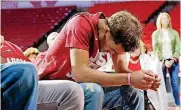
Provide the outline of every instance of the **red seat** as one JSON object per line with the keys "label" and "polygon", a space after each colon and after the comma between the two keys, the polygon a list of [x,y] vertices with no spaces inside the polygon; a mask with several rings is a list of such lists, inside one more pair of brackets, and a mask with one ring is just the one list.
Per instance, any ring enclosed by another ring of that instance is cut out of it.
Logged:
{"label": "red seat", "polygon": [[177,30],[177,31],[180,35],[180,4],[179,4],[171,10],[169,14],[170,14],[171,18],[172,24],[173,29]]}
{"label": "red seat", "polygon": [[122,2],[110,3],[100,4],[96,4],[88,10],[90,13],[103,12],[104,12],[104,14],[108,17],[112,15],[114,13],[118,11],[125,10],[126,10],[132,13],[136,16],[137,16],[140,21],[144,21],[147,20],[150,15],[154,13],[153,12],[157,10],[164,2],[165,4],[165,1],[134,1],[132,2]]}
{"label": "red seat", "polygon": [[44,8],[40,8],[22,9],[9,9],[3,10],[1,11],[2,23],[2,35],[4,35],[5,39],[10,41],[16,44],[21,47],[24,50],[30,46],[34,44],[33,43],[38,41],[38,39],[44,35],[47,32],[56,24],[60,21],[61,21],[64,16],[68,16],[66,15],[71,12],[69,11],[76,8],[76,6],[68,6],[66,7],[62,7]]}

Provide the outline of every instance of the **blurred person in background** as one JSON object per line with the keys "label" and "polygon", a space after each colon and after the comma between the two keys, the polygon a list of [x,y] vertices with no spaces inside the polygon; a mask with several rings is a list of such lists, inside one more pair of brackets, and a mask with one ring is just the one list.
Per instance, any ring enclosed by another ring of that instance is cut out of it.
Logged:
{"label": "blurred person in background", "polygon": [[40,52],[37,48],[31,47],[29,48],[25,51],[24,50],[24,55],[29,58],[29,59],[33,64],[35,62],[36,58]]}
{"label": "blurred person in background", "polygon": [[[134,72],[142,69],[144,70],[148,70],[152,71],[157,74],[163,79],[162,69],[159,61],[155,56],[153,60],[153,55],[152,57],[146,54],[147,50],[146,47],[142,41],[140,41],[140,45],[139,48],[132,52],[126,53],[126,57],[128,69],[129,69]],[[141,92],[145,95],[145,110],[150,110],[148,109],[150,106],[154,107],[155,110],[167,110],[168,108],[167,94],[165,86],[164,80],[161,80],[161,84],[157,90],[157,91],[150,90],[144,91]]]}
{"label": "blurred person in background", "polygon": [[180,44],[179,33],[172,28],[171,19],[168,13],[164,12],[162,13],[160,13],[157,19],[156,26],[157,26],[157,30],[154,31],[152,35],[152,43],[154,52],[158,55],[159,59],[159,60],[163,62],[163,72],[165,83],[166,81],[166,75],[169,74],[170,76],[171,81],[171,85],[175,102],[176,106],[176,109],[179,109],[180,104],[179,91],[179,80],[178,76],[179,70],[179,62]]}
{"label": "blurred person in background", "polygon": [[[85,97],[85,103],[84,110],[93,110],[110,109],[122,104],[124,110],[144,110],[144,96],[136,89],[133,87],[139,88],[144,90],[149,89],[155,90],[159,85],[160,79],[155,77],[153,73],[143,70],[134,72],[127,70],[124,57],[124,53],[131,51],[137,48],[138,44],[142,31],[141,24],[133,15],[128,12],[124,11],[120,11],[112,15],[110,18],[106,19],[103,13],[90,14],[86,12],[77,14],[72,17],[64,26],[54,41],[50,46],[47,51],[43,60],[37,60],[37,64],[39,77],[40,80],[60,80],[65,79],[74,80],[80,83],[84,91]],[[107,60],[99,55],[100,51],[105,52],[110,52],[116,69],[116,74],[109,74],[96,70],[97,69],[105,64],[106,64]],[[104,94],[102,86],[106,87],[109,86],[120,86],[117,90]]]}
{"label": "blurred person in background", "polygon": [[1,73],[1,104],[2,110],[36,110],[37,108],[38,94],[38,84],[37,71],[34,65],[31,63],[30,62],[28,58],[24,56],[24,55],[20,48],[12,43],[7,41],[5,41],[3,36],[0,36],[0,47],[1,55],[0,53],[1,61],[1,69],[0,67]]}
{"label": "blurred person in background", "polygon": [[49,34],[47,38],[47,43],[48,47],[53,43],[55,39],[58,35],[58,32],[53,32]]}

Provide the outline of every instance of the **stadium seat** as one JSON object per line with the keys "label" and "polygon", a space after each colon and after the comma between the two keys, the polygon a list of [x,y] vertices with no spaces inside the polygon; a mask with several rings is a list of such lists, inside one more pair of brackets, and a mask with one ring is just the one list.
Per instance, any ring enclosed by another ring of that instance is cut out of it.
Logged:
{"label": "stadium seat", "polygon": [[33,43],[38,41],[39,37],[40,38],[47,32],[52,28],[66,16],[72,11],[70,10],[76,9],[76,6],[67,6],[65,7],[59,7],[45,8],[41,8],[21,9],[5,9],[1,11],[2,22],[2,35],[4,35],[5,39],[14,43],[15,44],[16,44],[22,48],[22,50],[24,50],[33,45]]}

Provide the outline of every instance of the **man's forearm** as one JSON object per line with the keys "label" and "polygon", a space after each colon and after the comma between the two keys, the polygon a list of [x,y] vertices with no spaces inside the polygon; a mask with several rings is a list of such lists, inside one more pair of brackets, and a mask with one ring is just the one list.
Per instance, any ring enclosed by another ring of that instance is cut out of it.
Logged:
{"label": "man's forearm", "polygon": [[[115,73],[107,73],[96,70],[94,70],[89,68],[85,68],[81,70],[81,73],[80,70],[78,74],[77,72],[74,77],[77,82],[93,82],[101,84],[103,86],[115,86],[128,85],[128,74],[126,73],[117,74]],[[77,71],[72,70],[75,72]]]}

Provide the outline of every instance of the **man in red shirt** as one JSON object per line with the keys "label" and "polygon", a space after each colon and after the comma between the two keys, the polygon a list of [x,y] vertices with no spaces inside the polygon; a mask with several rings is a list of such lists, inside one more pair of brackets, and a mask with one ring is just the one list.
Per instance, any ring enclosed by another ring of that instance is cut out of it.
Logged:
{"label": "man in red shirt", "polygon": [[40,110],[68,110],[66,109],[73,110],[79,110],[83,109],[84,103],[84,96],[83,91],[80,85],[72,81],[61,80],[53,81],[38,81],[36,68],[30,61],[23,53],[19,47],[12,43],[7,41],[3,41],[4,37],[0,35],[0,41],[1,47],[0,49],[1,53],[0,58],[1,56],[1,79],[2,101],[2,109],[5,110],[37,110],[37,108]]}
{"label": "man in red shirt", "polygon": [[[91,13],[80,13],[72,17],[65,25],[61,31],[47,51],[43,61],[37,63],[39,79],[50,79],[48,80],[57,79],[65,79],[74,80],[80,83],[84,90],[85,99],[85,103],[84,110],[101,110],[102,108],[109,109],[121,104],[124,109],[144,110],[144,98],[135,87],[143,90],[150,89],[157,89],[160,83],[160,79],[155,77],[152,73],[143,70],[132,73],[128,70],[126,66],[124,52],[132,51],[138,47],[140,38],[142,31],[140,22],[131,14],[125,11],[121,11],[112,15],[110,18],[106,19],[103,13],[89,14]],[[96,70],[97,69],[105,64],[107,60],[106,56],[101,56],[99,52],[109,52],[111,53],[116,73],[110,74]],[[110,93],[104,94],[101,86],[120,86],[119,89]],[[133,85],[131,86],[121,86],[123,85]]]}

